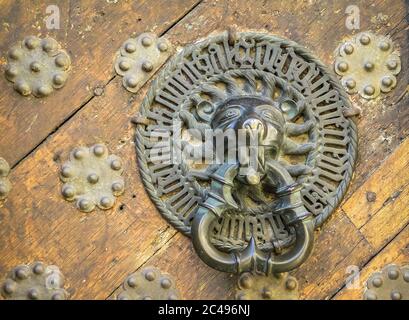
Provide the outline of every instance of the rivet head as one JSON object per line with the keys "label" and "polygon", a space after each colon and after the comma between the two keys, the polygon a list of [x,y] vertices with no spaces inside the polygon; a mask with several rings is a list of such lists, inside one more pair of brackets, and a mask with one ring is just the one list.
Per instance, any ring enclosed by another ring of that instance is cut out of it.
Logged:
{"label": "rivet head", "polygon": [[59,54],[55,59],[55,64],[59,67],[63,68],[68,66],[69,62],[67,56],[64,54]]}
{"label": "rivet head", "polygon": [[391,60],[387,62],[387,65],[388,69],[393,70],[397,68],[397,64],[396,60]]}
{"label": "rivet head", "polygon": [[128,53],[132,53],[136,51],[136,46],[132,43],[128,43],[125,45],[125,49]]}
{"label": "rivet head", "polygon": [[78,150],[75,150],[73,154],[75,159],[80,160],[84,158],[85,157],[85,153],[84,150],[80,149],[76,149]]}
{"label": "rivet head", "polygon": [[169,300],[178,300],[178,296],[175,294],[170,294],[168,297]]}
{"label": "rivet head", "polygon": [[129,277],[127,281],[127,283],[130,287],[135,288],[137,286],[137,282],[136,278],[132,276],[133,277]]}
{"label": "rivet head", "polygon": [[364,64],[364,68],[367,72],[368,70],[368,72],[373,70],[375,66],[374,67],[374,63],[370,62],[370,61],[366,62]]}
{"label": "rivet head", "polygon": [[145,296],[145,298],[144,296],[142,300],[152,300],[152,297],[148,296]]}
{"label": "rivet head", "polygon": [[365,293],[365,297],[363,297],[367,300],[377,300],[377,296],[374,292],[370,291],[368,291]]}
{"label": "rivet head", "polygon": [[147,61],[145,61],[144,63],[143,61],[142,67],[144,71],[149,72],[153,70],[153,64],[151,62]]}
{"label": "rivet head", "polygon": [[43,39],[42,42],[42,48],[45,52],[49,53],[57,49],[58,46],[55,40],[49,39]]}
{"label": "rivet head", "polygon": [[361,36],[360,39],[361,44],[366,45],[368,45],[370,42],[370,37],[367,35],[365,34]]}
{"label": "rivet head", "polygon": [[386,87],[390,87],[393,83],[393,81],[391,77],[387,76],[383,77],[381,81],[382,82],[382,86],[383,85]]}
{"label": "rivet head", "polygon": [[18,74],[18,69],[14,67],[10,66],[5,70],[6,77],[7,76],[9,78],[15,78]]}
{"label": "rivet head", "polygon": [[65,298],[66,298],[64,293],[60,292],[56,292],[58,293],[53,294],[51,298],[53,300],[65,300]]}
{"label": "rivet head", "polygon": [[75,189],[71,186],[64,186],[62,190],[62,194],[64,197],[64,198],[68,199],[72,199],[75,195],[76,194]]}
{"label": "rivet head", "polygon": [[130,69],[131,68],[131,64],[127,61],[123,60],[119,62],[119,67],[122,71],[126,71]]}
{"label": "rivet head", "polygon": [[29,272],[28,268],[24,266],[20,266],[22,267],[17,267],[14,272],[16,277],[21,280],[28,278]]}
{"label": "rivet head", "polygon": [[346,72],[348,69],[348,64],[345,62],[339,62],[337,66],[338,70],[342,72]]}
{"label": "rivet head", "polygon": [[51,94],[52,90],[51,86],[47,85],[43,85],[39,87],[36,90],[37,95],[42,96],[40,97],[49,96],[47,95]]}
{"label": "rivet head", "polygon": [[344,52],[347,54],[352,54],[354,50],[354,49],[353,45],[348,43],[348,45],[347,43],[344,47]]}
{"label": "rivet head", "polygon": [[94,145],[93,151],[96,156],[100,157],[104,155],[106,151],[106,150],[105,146],[101,145],[96,145],[95,147]]}
{"label": "rivet head", "polygon": [[129,299],[125,292],[123,292],[119,295],[118,295],[117,299],[120,300],[129,300]]}
{"label": "rivet head", "polygon": [[391,299],[394,300],[401,300],[402,298],[402,297],[401,293],[397,291],[393,291],[392,293],[391,291]]}
{"label": "rivet head", "polygon": [[24,40],[24,42],[25,46],[29,49],[31,50],[37,48],[39,44],[39,39],[35,37],[29,37]]}
{"label": "rivet head", "polygon": [[170,288],[172,284],[170,280],[171,279],[165,278],[161,280],[161,287],[164,289],[168,289]]}
{"label": "rivet head", "polygon": [[390,49],[390,46],[389,42],[385,41],[381,41],[379,44],[379,48],[383,51],[386,51]]}
{"label": "rivet head", "polygon": [[155,280],[156,276],[154,272],[152,271],[147,271],[145,274],[145,279],[149,281],[151,281]]}
{"label": "rivet head", "polygon": [[111,168],[114,170],[120,170],[122,167],[121,161],[117,159],[113,160],[111,162]]}
{"label": "rivet head", "polygon": [[41,70],[41,64],[39,62],[33,61],[30,65],[30,67],[31,71],[36,72],[40,72]]}
{"label": "rivet head", "polygon": [[35,274],[39,275],[44,273],[45,269],[44,265],[42,264],[44,263],[39,262],[37,263],[33,266],[33,270],[34,274]]}
{"label": "rivet head", "polygon": [[391,280],[395,280],[398,279],[399,275],[399,271],[395,269],[390,269],[388,272],[388,276]]}
{"label": "rivet head", "polygon": [[348,79],[345,84],[346,84],[347,88],[350,89],[354,89],[356,86],[356,81],[352,79]]}
{"label": "rivet head", "polygon": [[162,52],[164,52],[168,50],[169,48],[168,44],[166,42],[162,42],[158,44],[158,49]]}
{"label": "rivet head", "polygon": [[85,199],[81,199],[80,201],[79,199],[78,206],[81,211],[89,211],[91,209],[92,205],[92,204],[89,200]]}
{"label": "rivet head", "polygon": [[34,288],[33,288],[29,290],[27,294],[29,299],[34,300],[40,299],[39,298],[40,295],[38,290]]}
{"label": "rivet head", "polygon": [[126,78],[126,85],[131,88],[135,88],[136,87],[138,83],[137,78],[133,76],[130,76]]}
{"label": "rivet head", "polygon": [[380,277],[375,277],[372,281],[373,286],[378,288],[382,286],[383,282],[383,279]]}
{"label": "rivet head", "polygon": [[403,274],[403,278],[405,282],[409,282],[409,269],[407,272],[406,270]]}
{"label": "rivet head", "polygon": [[16,288],[16,284],[15,282],[11,280],[7,280],[3,285],[3,289],[4,293],[8,294],[9,295],[15,292]]}
{"label": "rivet head", "polygon": [[123,191],[124,187],[123,183],[121,182],[114,182],[112,185],[112,191],[116,193],[121,192]]}
{"label": "rivet head", "polygon": [[142,38],[142,45],[146,47],[151,46],[153,42],[152,38],[148,36],[146,36]]}
{"label": "rivet head", "polygon": [[100,205],[105,208],[109,208],[113,206],[114,202],[114,199],[110,197],[106,196],[105,196],[100,199]]}
{"label": "rivet head", "polygon": [[15,84],[15,88],[21,95],[26,96],[30,94],[31,93],[31,89],[27,82],[20,80],[22,81],[17,81]]}
{"label": "rivet head", "polygon": [[364,87],[364,92],[366,95],[370,95],[369,96],[374,94],[375,93],[375,89],[372,85],[368,85]]}
{"label": "rivet head", "polygon": [[66,80],[66,76],[63,74],[57,74],[53,76],[53,83],[58,86],[60,86],[64,84]]}
{"label": "rivet head", "polygon": [[253,281],[252,277],[250,273],[245,273],[240,276],[239,283],[240,287],[244,289],[248,289],[252,287],[253,285]]}
{"label": "rivet head", "polygon": [[92,173],[87,176],[87,180],[90,184],[94,184],[98,183],[99,179],[99,177],[96,173]]}
{"label": "rivet head", "polygon": [[288,278],[286,282],[286,289],[291,290],[295,290],[297,286],[297,281],[293,278]]}
{"label": "rivet head", "polygon": [[11,49],[8,53],[8,57],[14,60],[19,60],[22,56],[23,55],[22,50],[17,48],[15,48]]}

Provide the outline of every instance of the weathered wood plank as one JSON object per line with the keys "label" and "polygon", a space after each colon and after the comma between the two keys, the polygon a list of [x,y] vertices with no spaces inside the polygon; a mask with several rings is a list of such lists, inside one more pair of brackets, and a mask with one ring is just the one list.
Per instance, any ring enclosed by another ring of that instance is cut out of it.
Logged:
{"label": "weathered wood plank", "polygon": [[409,260],[409,226],[406,226],[403,231],[384,248],[381,252],[371,259],[369,263],[362,268],[361,268],[358,281],[356,288],[344,288],[336,294],[335,299],[344,300],[361,300],[363,296],[363,292],[365,283],[372,273],[376,271],[380,271],[383,267],[389,264],[394,263],[398,265],[407,265]]}
{"label": "weathered wood plank", "polygon": [[61,22],[61,30],[48,30],[43,19],[47,18],[46,9],[48,3],[41,1],[31,1],[26,3],[10,0],[3,3],[0,17],[2,32],[0,32],[0,50],[4,56],[0,61],[0,66],[4,67],[6,63],[5,55],[9,47],[27,35],[50,36],[56,39],[69,52],[72,62],[72,68],[65,86],[48,97],[41,99],[30,97],[23,97],[13,90],[11,83],[2,75],[0,81],[0,150],[0,154],[13,166],[67,119],[86,102],[94,96],[94,88],[105,85],[114,75],[112,62],[115,53],[123,42],[133,34],[150,31],[161,34],[194,6],[199,0],[146,1],[132,1],[112,3],[105,1],[94,1],[85,3],[80,1],[53,1],[60,8]]}
{"label": "weathered wood plank", "polygon": [[408,223],[409,219],[406,209],[409,203],[409,176],[408,172],[409,162],[409,157],[408,152],[409,142],[407,138],[397,149],[375,172],[343,205],[343,209],[353,222],[360,229],[362,233],[375,249],[379,249],[386,243]]}

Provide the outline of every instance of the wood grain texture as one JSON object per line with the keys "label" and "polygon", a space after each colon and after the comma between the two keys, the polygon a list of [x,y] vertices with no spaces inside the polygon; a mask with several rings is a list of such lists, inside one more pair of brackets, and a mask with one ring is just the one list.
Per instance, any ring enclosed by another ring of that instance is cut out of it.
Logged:
{"label": "wood grain texture", "polygon": [[335,295],[334,299],[345,300],[358,300],[362,299],[365,283],[372,273],[383,269],[386,265],[394,263],[401,266],[409,264],[409,226],[406,226],[400,234],[395,238],[378,254],[365,265],[359,272],[359,277],[356,288],[343,288]]}
{"label": "wood grain texture", "polygon": [[4,3],[0,12],[0,19],[2,23],[0,35],[0,50],[3,56],[0,62],[1,70],[6,66],[6,52],[15,42],[23,40],[25,36],[32,35],[43,37],[49,36],[55,38],[71,56],[72,68],[65,86],[45,98],[23,97],[17,93],[2,74],[0,81],[0,154],[13,166],[26,155],[94,96],[94,89],[107,84],[114,74],[113,67],[114,54],[123,42],[131,36],[142,32],[151,31],[160,35],[165,31],[196,4],[198,0],[123,1],[115,3],[95,0],[85,2],[81,1],[53,1],[60,8],[61,30],[47,30],[45,23],[47,3],[42,1],[31,1],[24,4],[19,1],[9,0]]}
{"label": "wood grain texture", "polygon": [[379,249],[395,236],[409,221],[409,215],[407,210],[409,203],[409,176],[408,172],[409,164],[409,141],[407,138],[397,149],[374,173],[343,205],[343,209],[356,226],[375,249]]}
{"label": "wood grain texture", "polygon": [[[76,5],[71,5],[69,28],[65,40],[55,35],[57,39],[67,45],[73,41],[80,41],[76,54],[78,73],[72,73],[65,87],[48,98],[33,111],[34,98],[21,100],[12,90],[9,83],[0,81],[0,87],[4,89],[0,97],[0,151],[12,164],[16,163],[37,144],[47,137],[36,149],[14,167],[10,176],[14,187],[0,211],[0,275],[6,273],[14,265],[39,259],[59,265],[66,277],[73,299],[97,299],[114,298],[120,285],[127,275],[144,266],[153,265],[173,275],[184,298],[232,299],[236,277],[210,269],[197,257],[189,240],[167,225],[146,195],[137,172],[133,138],[134,130],[129,120],[136,112],[149,87],[145,85],[138,93],[133,95],[122,88],[120,78],[112,75],[113,53],[130,34],[150,30],[159,33],[166,30],[194,5],[195,1],[171,1],[164,10],[147,1],[138,3],[145,11],[136,8],[136,2],[124,2],[122,6],[111,7],[104,2],[89,5],[74,16]],[[299,279],[303,299],[329,299],[344,286],[348,266],[356,265],[361,269],[404,225],[388,229],[378,238],[370,235],[385,221],[379,221],[372,228],[361,229],[351,211],[365,192],[365,182],[407,135],[409,131],[409,121],[405,121],[408,99],[401,94],[407,83],[408,61],[402,58],[402,71],[398,78],[398,87],[389,94],[369,103],[355,96],[351,99],[364,110],[357,122],[360,136],[359,159],[356,173],[344,205],[344,211],[339,209],[316,235],[314,254],[295,274]],[[257,30],[273,33],[296,41],[307,47],[329,66],[334,58],[333,53],[339,42],[352,33],[345,26],[346,1],[304,1],[300,2],[241,0],[237,1],[203,1],[165,34],[173,44],[183,46],[213,33],[224,31],[227,25],[236,25],[238,30]],[[77,211],[71,203],[65,202],[60,194],[61,184],[58,179],[58,170],[72,148],[78,145],[91,145],[97,142],[106,142],[110,151],[124,159],[126,191],[117,201],[113,209],[106,211],[97,210],[87,214]],[[363,0],[356,3],[361,9],[361,28],[391,34],[393,39],[401,48],[402,56],[407,56],[407,39],[404,1],[372,1],[370,6]],[[7,22],[15,28],[27,20],[38,21],[24,8],[17,8],[6,2],[11,9],[0,14],[8,18],[12,12],[17,12],[15,20]],[[103,6],[100,24],[94,25],[95,35],[79,34],[91,21],[99,5]],[[12,42],[22,37],[10,29],[7,34],[0,32],[0,40]],[[93,87],[101,85],[104,94],[93,98]],[[34,29],[28,24],[21,34]],[[379,12],[388,17],[378,21]],[[81,68],[92,65],[86,73]],[[29,127],[36,114],[38,119]],[[379,139],[380,132],[386,140]],[[386,105],[391,101],[398,101],[394,104]],[[143,23],[136,21],[141,16]]]}

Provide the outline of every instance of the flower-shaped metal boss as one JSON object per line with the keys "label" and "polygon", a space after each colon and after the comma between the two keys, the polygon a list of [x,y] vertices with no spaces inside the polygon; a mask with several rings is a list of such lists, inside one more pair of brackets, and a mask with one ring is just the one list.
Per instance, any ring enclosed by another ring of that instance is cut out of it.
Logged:
{"label": "flower-shaped metal boss", "polygon": [[112,208],[115,202],[115,198],[124,192],[124,180],[121,175],[123,171],[121,159],[114,155],[109,155],[106,145],[101,144],[97,144],[89,148],[85,147],[80,147],[76,148],[71,152],[69,161],[63,164],[60,171],[60,177],[63,182],[62,193],[63,197],[68,201],[76,201],[76,205],[79,210],[85,212],[90,212],[97,206],[102,209],[107,209]]}
{"label": "flower-shaped metal boss", "polygon": [[47,265],[41,262],[36,262],[30,265],[20,265],[14,268],[9,274],[7,278],[2,285],[0,290],[1,294],[5,299],[18,300],[67,300],[68,294],[64,289],[64,278],[58,267],[54,265]]}
{"label": "flower-shaped metal boss", "polygon": [[396,75],[401,71],[401,61],[398,53],[394,48],[391,38],[378,35],[369,32],[365,32],[357,35],[352,39],[343,43],[337,50],[337,56],[335,62],[335,70],[338,75],[342,76],[342,84],[350,94],[358,92],[364,99],[372,99],[378,96],[382,92],[386,93],[392,90],[396,85]]}
{"label": "flower-shaped metal boss", "polygon": [[158,269],[153,267],[147,267],[141,271],[138,271],[128,276],[122,286],[123,290],[117,297],[118,300],[180,300],[180,295],[179,291],[175,286],[175,282],[169,274],[163,273]]}
{"label": "flower-shaped metal boss", "polygon": [[137,92],[139,89],[151,75],[153,71],[159,67],[169,57],[168,53],[171,48],[171,44],[167,39],[161,38],[158,39],[156,35],[152,33],[144,33],[135,38],[131,38],[125,41],[117,53],[115,63],[115,69],[117,73],[123,77],[123,85],[129,92]]}
{"label": "flower-shaped metal boss", "polygon": [[8,64],[5,71],[6,78],[10,81],[14,83],[14,87],[16,91],[25,96],[32,94],[37,97],[41,97],[48,96],[55,89],[61,88],[65,83],[67,79],[67,73],[71,63],[68,55],[60,46],[57,41],[51,38],[40,39],[34,36],[30,36],[25,38],[22,42],[16,44],[8,51]]}
{"label": "flower-shaped metal boss", "polygon": [[287,273],[278,273],[271,276],[267,276],[258,274],[253,274],[249,272],[243,272],[240,276],[238,280],[236,292],[236,299],[239,300],[298,300],[299,296],[298,289],[298,282],[296,278],[291,276]]}
{"label": "flower-shaped metal boss", "polygon": [[384,267],[382,271],[373,273],[367,281],[365,290],[364,295],[364,300],[409,300],[409,265],[404,266],[400,267],[396,265],[392,264]]}

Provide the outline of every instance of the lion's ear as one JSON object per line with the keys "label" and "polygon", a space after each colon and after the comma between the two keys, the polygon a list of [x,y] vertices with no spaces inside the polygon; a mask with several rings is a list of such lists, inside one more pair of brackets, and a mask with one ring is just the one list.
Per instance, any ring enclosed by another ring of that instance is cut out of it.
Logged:
{"label": "lion's ear", "polygon": [[204,100],[203,100],[196,104],[196,110],[198,115],[201,119],[206,121],[210,121],[215,109],[213,104],[208,101]]}
{"label": "lion's ear", "polygon": [[289,121],[290,121],[297,117],[300,111],[299,107],[296,103],[296,102],[290,99],[285,99],[287,100],[283,100],[280,104],[280,108],[283,113],[286,120]]}

